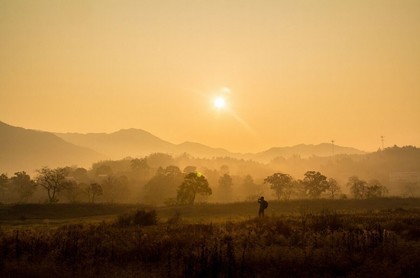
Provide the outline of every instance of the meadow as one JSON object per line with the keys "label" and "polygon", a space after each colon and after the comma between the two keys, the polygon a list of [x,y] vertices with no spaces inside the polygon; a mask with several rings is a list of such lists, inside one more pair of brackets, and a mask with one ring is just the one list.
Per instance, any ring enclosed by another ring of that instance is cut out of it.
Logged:
{"label": "meadow", "polygon": [[198,204],[191,206],[181,206],[152,208],[139,205],[108,204],[0,205],[0,271],[1,277],[172,277],[395,277],[420,277],[420,199],[382,198],[365,200],[315,200],[271,201],[264,218],[256,218],[258,203],[250,202],[223,204]]}

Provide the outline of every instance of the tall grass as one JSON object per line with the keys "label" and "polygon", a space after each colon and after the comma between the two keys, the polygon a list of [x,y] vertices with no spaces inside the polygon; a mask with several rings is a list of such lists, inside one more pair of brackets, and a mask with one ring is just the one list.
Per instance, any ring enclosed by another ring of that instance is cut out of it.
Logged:
{"label": "tall grass", "polygon": [[53,229],[34,230],[30,229],[0,231],[0,277],[90,277],[94,276],[107,277],[304,277],[323,276],[376,277],[380,272],[382,277],[419,277],[420,243],[416,234],[420,225],[420,213],[415,210],[392,210],[375,213],[342,213],[332,210],[312,212],[303,209],[300,214],[215,223],[196,224],[180,221],[182,215],[174,214],[176,219],[159,223],[155,212],[138,210],[122,214],[113,222],[94,225],[68,225]]}

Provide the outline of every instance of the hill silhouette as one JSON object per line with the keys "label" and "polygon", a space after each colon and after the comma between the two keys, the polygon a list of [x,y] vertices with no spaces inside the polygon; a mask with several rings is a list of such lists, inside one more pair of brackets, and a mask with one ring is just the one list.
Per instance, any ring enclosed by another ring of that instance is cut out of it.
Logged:
{"label": "hill silhouette", "polygon": [[0,171],[12,174],[17,171],[31,171],[44,166],[54,167],[59,166],[67,166],[71,165],[88,166],[93,162],[104,158],[104,156],[92,150],[72,144],[51,133],[26,129],[9,125],[0,121]]}
{"label": "hill silhouette", "polygon": [[[215,148],[193,142],[187,142],[176,144],[166,141],[148,132],[140,129],[124,129],[111,133],[90,133],[86,134],[74,133],[52,133],[27,129],[16,127],[0,122],[0,166],[3,171],[9,172],[26,169],[35,169],[42,166],[73,165],[89,166],[94,162],[105,159],[121,159],[127,157],[143,157],[153,153],[167,153],[173,155],[178,155],[186,153],[194,157],[210,158],[219,157],[227,157],[252,160],[266,163],[278,157],[286,158],[296,156],[303,158],[314,156],[327,157],[332,155],[332,145],[326,143],[315,145],[306,145],[302,144],[288,147],[274,147],[262,152],[244,154],[234,153],[222,148]],[[334,145],[334,154],[362,154],[365,152],[352,148]]]}
{"label": "hill silhouette", "polygon": [[169,142],[163,140],[146,131],[139,129],[123,129],[116,132],[110,133],[89,133],[85,134],[77,133],[56,133],[56,135],[68,142],[81,146],[93,149],[100,153],[104,154],[111,159],[119,159],[130,156],[133,157],[138,157],[147,155],[156,152],[173,153],[175,145]]}
{"label": "hill silhouette", "polygon": [[305,158],[312,156],[318,156],[325,157],[335,155],[346,154],[350,155],[357,154],[365,154],[366,152],[350,147],[344,147],[336,145],[332,146],[332,144],[328,143],[322,143],[317,145],[308,144],[310,145],[303,144],[287,147],[274,147],[262,152],[253,155],[253,158],[258,161],[267,162],[277,157],[284,157],[299,156]]}
{"label": "hill silhouette", "polygon": [[[74,133],[56,133],[56,135],[67,141],[77,145],[89,148],[106,155],[111,159],[120,159],[126,157],[140,157],[159,152],[177,155],[184,153],[197,157],[227,157],[249,159],[264,162],[268,162],[277,157],[289,157],[295,155],[305,158],[312,156],[332,156],[332,145],[327,143],[315,145],[308,145],[302,144],[289,147],[279,147],[271,148],[263,152],[243,154],[231,152],[222,148],[214,148],[199,143],[191,142],[186,142],[179,144],[174,144],[164,140],[146,131],[139,129],[124,129],[119,131],[111,133],[90,133],[86,134]],[[365,152],[349,147],[343,147],[334,145],[334,154],[364,154]]]}

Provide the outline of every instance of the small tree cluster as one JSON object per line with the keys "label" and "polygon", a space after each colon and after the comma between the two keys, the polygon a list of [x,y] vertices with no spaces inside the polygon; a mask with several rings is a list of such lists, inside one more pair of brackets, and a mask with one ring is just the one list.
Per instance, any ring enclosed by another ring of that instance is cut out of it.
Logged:
{"label": "small tree cluster", "polygon": [[292,195],[299,197],[319,198],[323,193],[327,193],[331,199],[334,199],[340,191],[340,188],[336,180],[331,178],[327,179],[327,177],[316,171],[307,171],[304,175],[303,180],[296,180],[290,175],[278,172],[264,179],[264,183],[270,185],[270,187],[275,193],[278,200],[282,199],[286,200],[290,199]]}
{"label": "small tree cluster", "polygon": [[349,187],[352,194],[355,199],[361,199],[374,198],[383,197],[387,192],[387,188],[381,184],[378,180],[373,180],[369,182],[360,179],[356,176],[353,176],[348,179],[347,186]]}

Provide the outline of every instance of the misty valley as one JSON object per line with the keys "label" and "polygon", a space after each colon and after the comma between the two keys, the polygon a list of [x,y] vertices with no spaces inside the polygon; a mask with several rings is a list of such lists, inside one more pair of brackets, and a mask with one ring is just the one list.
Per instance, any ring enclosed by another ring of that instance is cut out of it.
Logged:
{"label": "misty valley", "polygon": [[[22,154],[15,152],[19,159],[9,160],[16,165],[33,165],[12,172],[0,171],[0,272],[3,277],[89,277],[93,276],[108,277],[310,277],[314,276],[373,277],[380,272],[385,277],[418,277],[420,253],[420,150],[412,146],[383,148],[371,153],[331,154],[331,145],[326,144],[324,155],[308,154],[317,148],[303,145],[306,150],[301,152],[276,154],[280,149],[272,149],[262,154],[246,155],[224,153],[219,157],[209,148],[209,156],[185,153],[155,152],[142,156],[119,159],[100,159],[86,167],[62,165],[63,161],[49,161],[49,166],[36,167],[40,160],[24,160]],[[64,143],[57,136],[3,125],[3,147],[9,145],[4,157],[19,148],[28,152],[28,158],[34,155],[33,146],[54,146],[53,142]],[[258,217],[258,199],[263,196],[269,203],[262,216]],[[2,160],[1,166],[8,170],[8,160]],[[39,138],[28,143],[28,136]],[[124,136],[122,143],[127,143],[128,138]]]}
{"label": "misty valley", "polygon": [[0,0],[0,278],[96,278],[167,277],[206,278],[341,277],[420,278],[420,0],[210,0],[206,1],[188,0]]}

